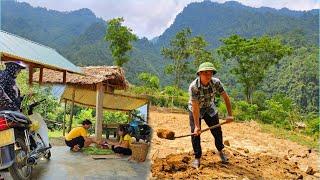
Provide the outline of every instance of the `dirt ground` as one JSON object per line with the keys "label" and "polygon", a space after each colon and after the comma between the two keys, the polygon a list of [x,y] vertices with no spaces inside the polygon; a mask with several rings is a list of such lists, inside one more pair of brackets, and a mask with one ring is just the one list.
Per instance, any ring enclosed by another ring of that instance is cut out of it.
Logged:
{"label": "dirt ground", "polygon": [[[231,145],[224,149],[229,158],[229,164],[222,164],[218,156],[215,151],[214,140],[210,132],[204,132],[201,136],[201,140],[203,155],[200,168],[198,170],[191,167],[193,159],[193,153],[190,137],[173,140],[161,139],[156,135],[156,129],[167,129],[175,132],[176,136],[190,133],[188,114],[184,113],[170,113],[170,110],[163,109],[151,110],[149,123],[154,129],[151,148],[149,156],[152,160],[152,175],[154,179],[190,179],[188,178],[197,179],[262,179],[298,179],[302,178],[307,179],[319,179],[319,174],[318,153],[315,149],[311,149],[285,139],[279,139],[271,134],[263,133],[256,122],[234,123],[223,125],[222,128],[224,141],[228,141]],[[208,127],[203,121],[202,128]]]}

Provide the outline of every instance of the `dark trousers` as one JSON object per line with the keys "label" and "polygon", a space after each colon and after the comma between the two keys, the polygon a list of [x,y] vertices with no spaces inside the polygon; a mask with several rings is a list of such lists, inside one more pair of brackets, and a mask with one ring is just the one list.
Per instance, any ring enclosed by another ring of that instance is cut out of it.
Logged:
{"label": "dark trousers", "polygon": [[66,145],[70,147],[72,149],[75,145],[79,145],[80,148],[84,147],[84,143],[85,141],[83,136],[78,136],[80,137],[77,137],[69,141],[65,140]]}
{"label": "dark trousers", "polygon": [[[215,142],[215,147],[216,147],[218,151],[220,151],[224,148],[223,141],[221,126],[217,128],[213,129],[210,130],[212,135],[214,136]],[[200,136],[191,136],[191,139],[194,152],[195,156],[195,158],[200,158],[202,154],[201,144],[200,143],[201,141]],[[212,117],[211,117],[206,113],[203,118],[208,126],[213,126],[220,123],[219,122],[218,113]],[[193,133],[195,128],[193,114],[192,112],[189,112],[189,116],[191,131],[191,133]],[[201,128],[201,118],[199,121]]]}
{"label": "dark trousers", "polygon": [[129,148],[117,147],[115,148],[113,144],[112,146],[112,150],[116,153],[126,155],[131,155],[132,154],[132,150]]}

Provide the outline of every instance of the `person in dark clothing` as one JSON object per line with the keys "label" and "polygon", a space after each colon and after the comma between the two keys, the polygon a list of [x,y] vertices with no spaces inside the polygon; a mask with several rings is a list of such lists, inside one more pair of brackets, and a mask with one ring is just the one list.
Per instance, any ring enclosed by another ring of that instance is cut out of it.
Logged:
{"label": "person in dark clothing", "polygon": [[16,79],[21,70],[26,68],[26,66],[21,62],[7,62],[5,63],[6,69],[1,72],[0,73],[0,110],[6,110],[19,111],[20,109],[21,103],[23,99],[20,94],[20,91],[16,83]]}
{"label": "person in dark clothing", "polygon": [[[209,127],[214,125],[219,124],[219,118],[217,108],[215,104],[215,96],[219,94],[221,95],[225,102],[228,115],[225,120],[229,123],[233,121],[232,111],[231,104],[229,97],[224,88],[221,82],[218,78],[212,76],[217,72],[212,63],[206,62],[200,65],[197,72],[198,77],[190,84],[189,89],[189,94],[190,96],[188,106],[189,112],[189,116],[191,131],[194,134],[191,138],[193,148],[195,157],[193,167],[198,168],[200,165],[200,159],[202,155],[201,142],[200,138],[201,132],[201,121],[203,118],[205,122]],[[224,147],[223,143],[223,139],[221,127],[210,130],[215,140],[215,145],[219,153],[218,153],[223,163],[227,163],[228,159],[222,151]]]}

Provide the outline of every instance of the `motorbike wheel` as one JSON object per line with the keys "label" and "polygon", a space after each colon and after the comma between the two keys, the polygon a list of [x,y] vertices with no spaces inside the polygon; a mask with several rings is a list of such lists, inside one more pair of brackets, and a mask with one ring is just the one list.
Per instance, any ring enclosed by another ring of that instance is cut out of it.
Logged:
{"label": "motorbike wheel", "polygon": [[32,166],[28,166],[26,163],[26,161],[28,150],[26,149],[28,149],[25,143],[24,138],[18,137],[16,139],[16,144],[19,149],[15,150],[15,158],[14,162],[12,166],[8,168],[11,175],[14,180],[29,180],[31,179],[32,171]]}

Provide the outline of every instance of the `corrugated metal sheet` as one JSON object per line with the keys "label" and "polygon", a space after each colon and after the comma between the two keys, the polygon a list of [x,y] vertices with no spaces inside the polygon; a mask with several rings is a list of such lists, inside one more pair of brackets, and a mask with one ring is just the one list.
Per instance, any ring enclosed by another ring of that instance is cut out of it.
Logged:
{"label": "corrugated metal sheet", "polygon": [[78,73],[82,74],[81,69],[69,61],[61,55],[54,49],[34,42],[18,36],[9,33],[1,30],[0,33],[0,50],[1,54],[10,57],[17,59],[20,59],[24,61],[42,65],[46,66],[48,68],[58,69],[62,70],[66,70],[70,72]]}
{"label": "corrugated metal sheet", "polygon": [[[124,111],[128,111],[136,109],[148,103],[148,99],[143,97],[134,96],[122,94],[106,93],[104,93],[103,107],[105,110]],[[75,104],[81,105],[89,107],[96,107],[96,95],[97,97],[96,91],[85,89],[80,89],[76,88],[75,91],[75,98],[74,100]],[[72,101],[73,87],[69,86],[66,86],[66,87],[63,94],[62,93],[61,101],[65,100]]]}

